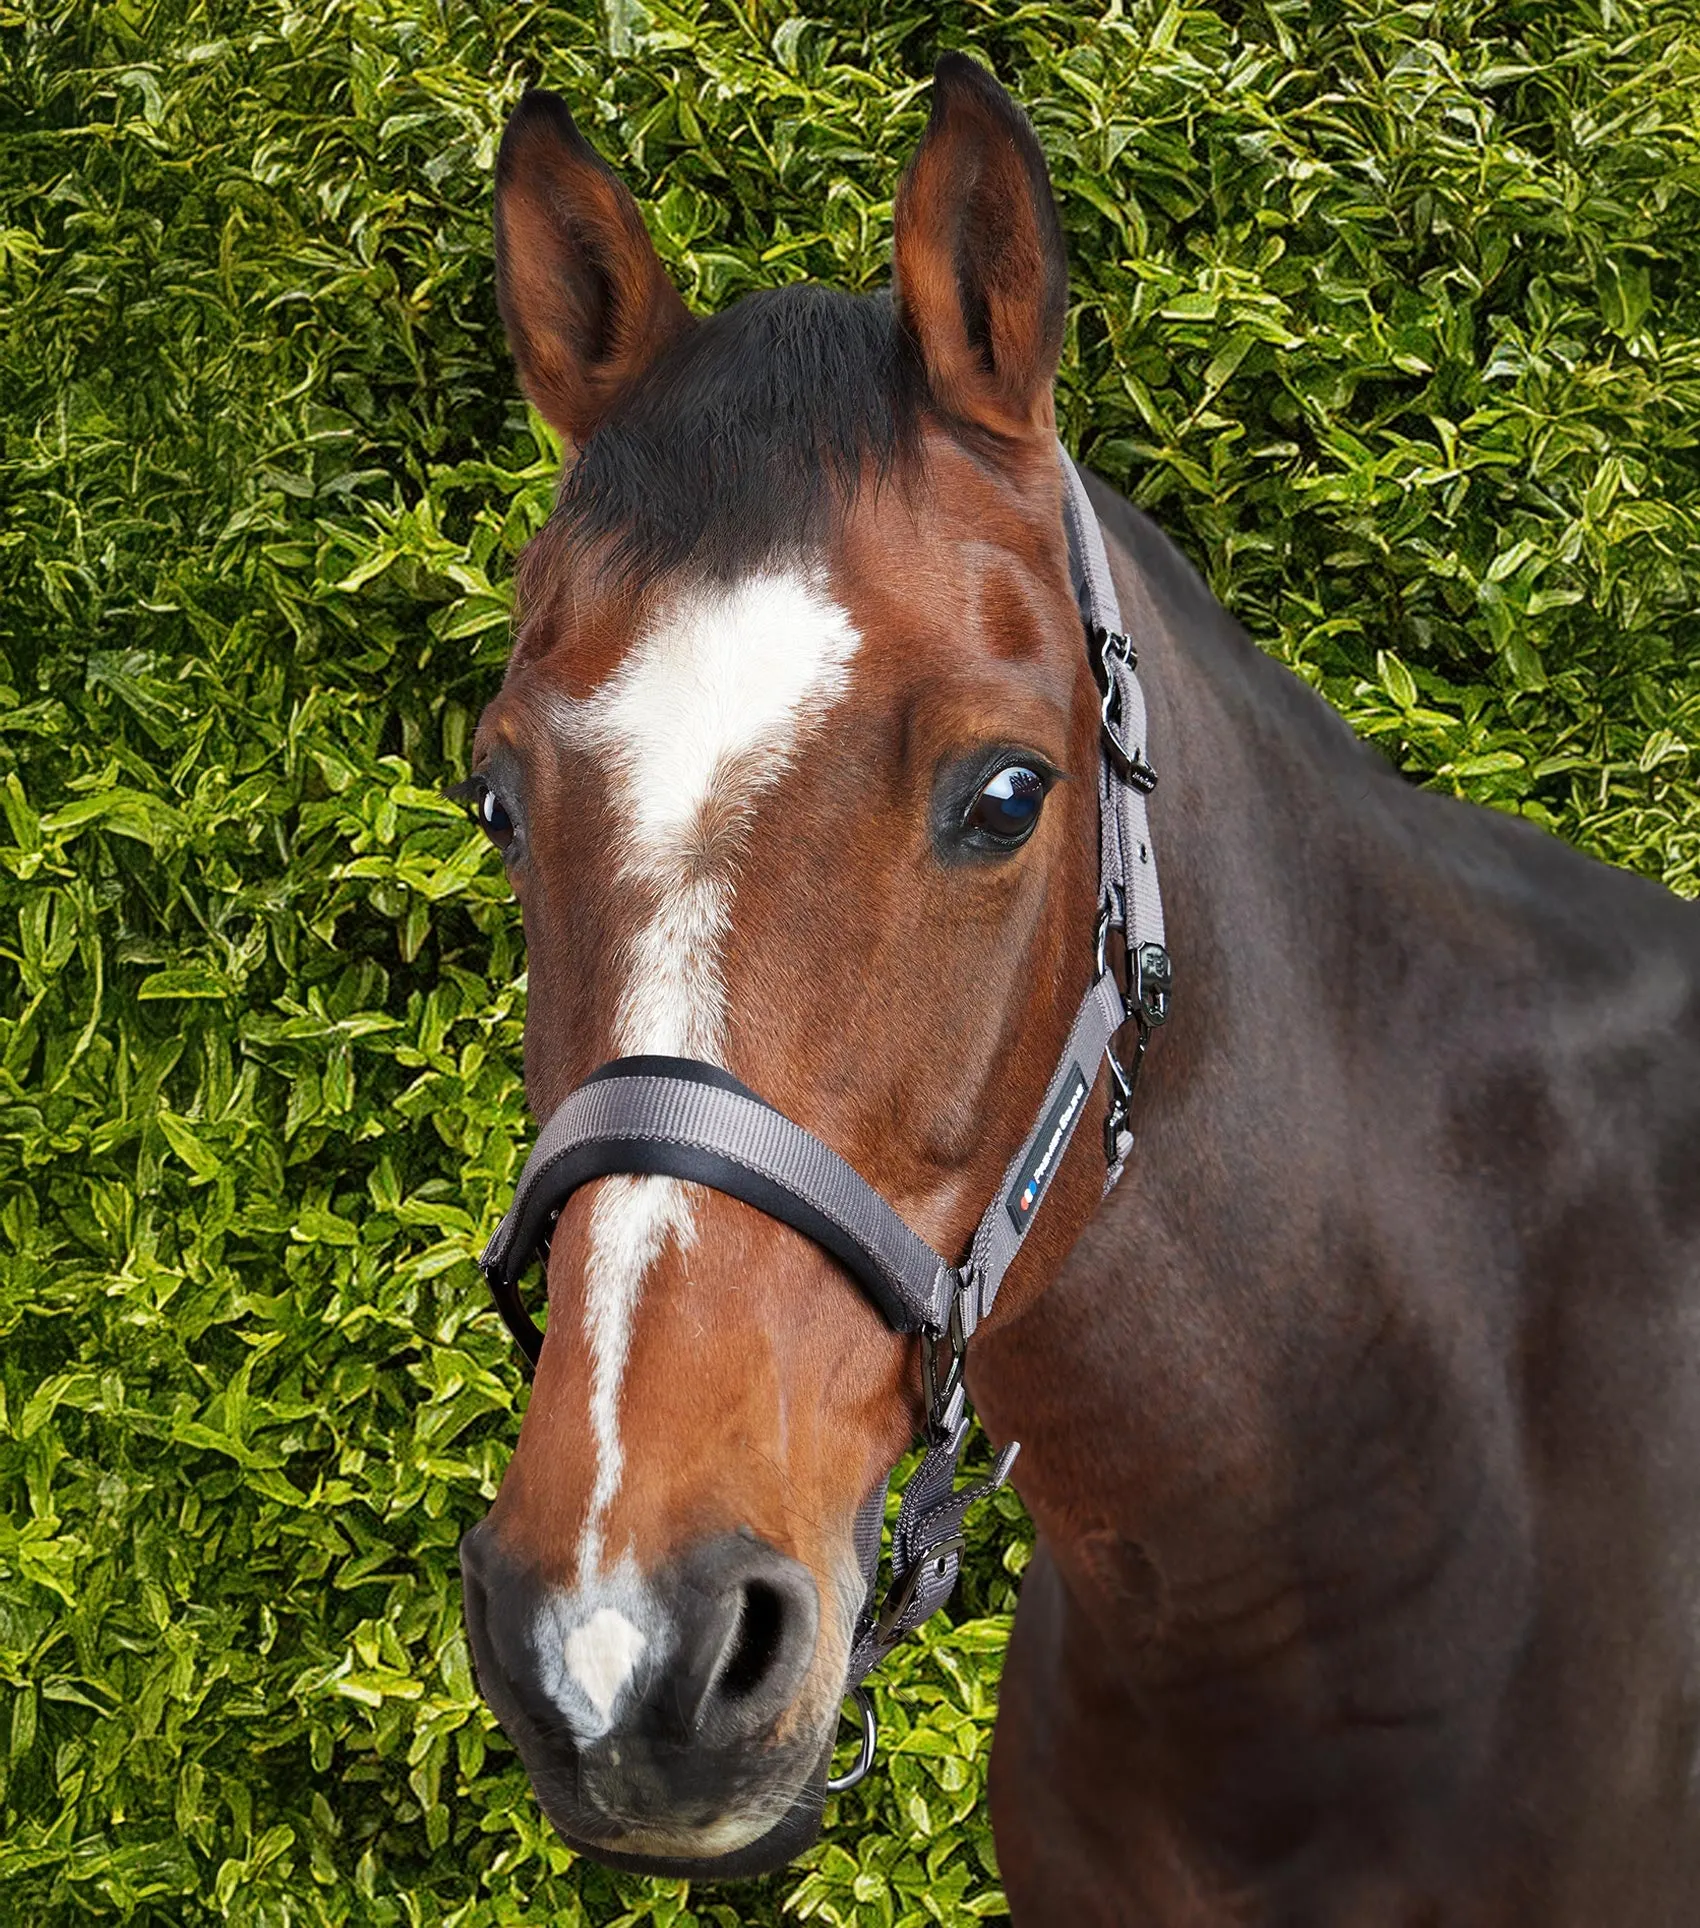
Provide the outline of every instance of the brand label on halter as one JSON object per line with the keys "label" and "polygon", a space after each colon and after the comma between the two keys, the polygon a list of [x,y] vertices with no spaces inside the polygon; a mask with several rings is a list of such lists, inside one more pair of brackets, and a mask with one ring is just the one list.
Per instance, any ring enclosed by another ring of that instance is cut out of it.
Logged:
{"label": "brand label on halter", "polygon": [[1006,1200],[1006,1208],[1017,1233],[1024,1233],[1062,1157],[1091,1085],[1078,1065],[1071,1065],[1068,1080],[1036,1133],[1032,1149]]}

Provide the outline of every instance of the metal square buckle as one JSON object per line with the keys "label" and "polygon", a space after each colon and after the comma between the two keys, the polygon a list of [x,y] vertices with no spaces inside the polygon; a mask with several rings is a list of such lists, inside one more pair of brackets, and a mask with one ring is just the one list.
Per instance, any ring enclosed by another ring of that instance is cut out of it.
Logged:
{"label": "metal square buckle", "polygon": [[935,1333],[923,1329],[921,1336],[921,1373],[927,1412],[927,1438],[935,1444],[949,1435],[960,1421],[966,1401],[964,1380],[967,1345],[965,1306],[968,1294],[978,1287],[973,1268],[965,1269],[953,1298],[944,1332]]}

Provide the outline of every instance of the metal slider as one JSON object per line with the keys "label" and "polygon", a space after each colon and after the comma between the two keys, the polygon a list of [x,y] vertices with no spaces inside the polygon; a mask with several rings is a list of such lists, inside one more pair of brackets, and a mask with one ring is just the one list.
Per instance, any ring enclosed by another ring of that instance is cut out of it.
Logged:
{"label": "metal slider", "polygon": [[[927,1438],[935,1445],[954,1431],[965,1405],[964,1375],[967,1348],[965,1302],[976,1281],[971,1267],[962,1276],[952,1300],[944,1332],[936,1333],[923,1329],[921,1336],[921,1367],[923,1392],[927,1410]],[[943,1374],[939,1366],[943,1355]]]}
{"label": "metal slider", "polygon": [[882,1604],[874,1631],[875,1640],[882,1648],[908,1632],[901,1624],[914,1601],[915,1594],[930,1567],[935,1578],[943,1578],[949,1556],[960,1555],[965,1545],[965,1535],[959,1530],[922,1549],[912,1562],[901,1581]]}

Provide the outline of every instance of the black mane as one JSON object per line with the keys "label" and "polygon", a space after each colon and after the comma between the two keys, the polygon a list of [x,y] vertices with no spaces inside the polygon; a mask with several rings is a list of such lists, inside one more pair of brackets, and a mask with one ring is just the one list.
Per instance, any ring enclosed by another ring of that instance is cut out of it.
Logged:
{"label": "black mane", "polygon": [[889,294],[860,296],[800,283],[747,296],[677,339],[618,402],[586,444],[565,481],[555,514],[571,534],[600,549],[606,569],[628,581],[687,567],[722,582],[806,551],[823,540],[869,470],[881,481],[916,450],[925,379],[914,348],[896,320]]}

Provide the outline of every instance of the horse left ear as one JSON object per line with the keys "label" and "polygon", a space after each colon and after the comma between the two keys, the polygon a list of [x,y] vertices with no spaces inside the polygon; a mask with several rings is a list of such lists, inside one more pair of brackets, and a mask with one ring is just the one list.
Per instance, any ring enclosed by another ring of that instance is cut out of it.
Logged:
{"label": "horse left ear", "polygon": [[495,171],[495,235],[498,304],[523,386],[544,417],[569,444],[582,445],[623,390],[643,372],[670,340],[693,324],[652,245],[634,198],[582,136],[562,98],[536,89],[523,95],[504,132]]}
{"label": "horse left ear", "polygon": [[1023,439],[1054,434],[1052,385],[1061,349],[1067,298],[1067,257],[1044,157],[1029,121],[989,72],[963,55],[949,54],[937,63],[930,122],[897,194],[894,222],[894,286],[898,313],[920,348],[934,397],[946,411],[999,435]]}

